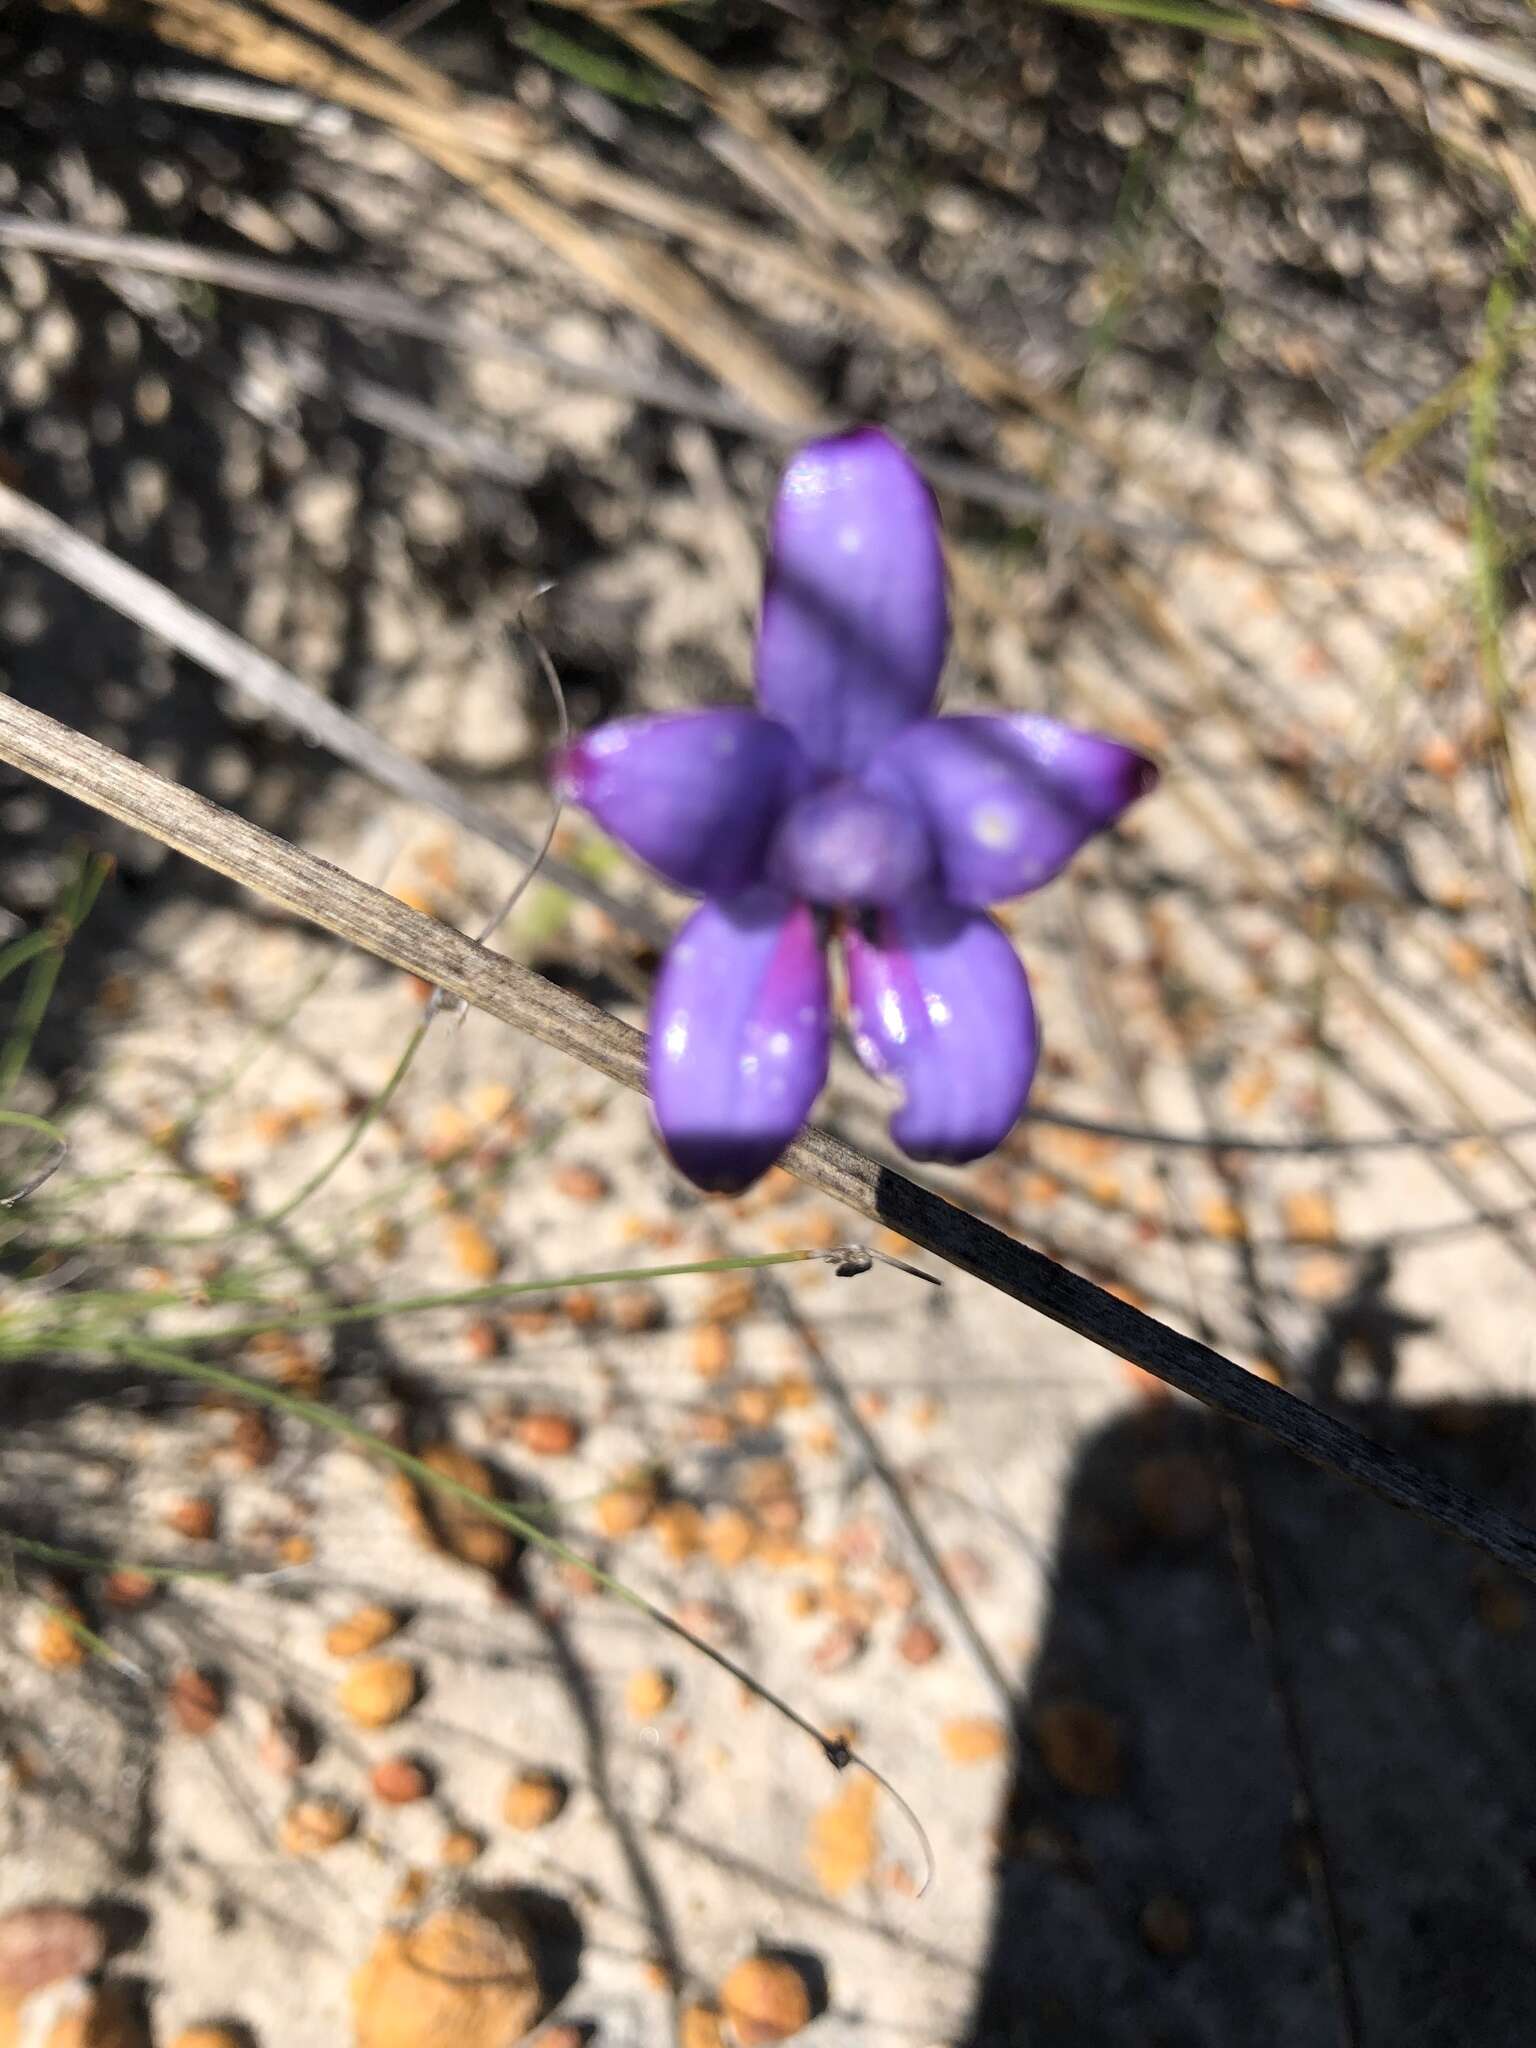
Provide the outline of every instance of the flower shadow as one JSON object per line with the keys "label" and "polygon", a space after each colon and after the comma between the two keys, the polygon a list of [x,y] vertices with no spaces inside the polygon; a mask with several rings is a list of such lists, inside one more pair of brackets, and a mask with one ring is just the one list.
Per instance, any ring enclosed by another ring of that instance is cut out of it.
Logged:
{"label": "flower shadow", "polygon": [[[1017,1762],[1000,1821],[991,1939],[966,2048],[1154,2042],[1286,2048],[1342,2038],[1424,2048],[1522,2041],[1536,1987],[1536,1899],[1529,1835],[1536,1781],[1527,1734],[1536,1706],[1536,1611],[1527,1588],[1446,1537],[1254,1437],[1243,1436],[1229,1465],[1209,1417],[1159,1402],[1109,1423],[1079,1453],[1061,1514],[1049,1617],[1016,1710]],[[1531,1407],[1521,1401],[1452,1402],[1410,1409],[1374,1401],[1339,1406],[1353,1426],[1528,1518],[1534,1507]],[[1237,1474],[1275,1629],[1278,1666],[1261,1652],[1231,1545],[1222,1487]],[[1319,1879],[1332,1889],[1346,1985],[1330,1962]],[[1296,1751],[1281,1717],[1281,1689],[1294,1713],[1310,1792],[1299,1803]]]}

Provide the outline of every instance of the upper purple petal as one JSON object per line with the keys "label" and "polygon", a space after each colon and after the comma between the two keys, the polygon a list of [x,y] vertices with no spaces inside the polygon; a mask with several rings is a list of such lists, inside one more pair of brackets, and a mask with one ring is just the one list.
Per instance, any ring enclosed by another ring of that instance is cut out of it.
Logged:
{"label": "upper purple petal", "polygon": [[879,913],[862,928],[849,928],[844,937],[850,1021],[855,1049],[868,1070],[902,1083],[906,1099],[892,1120],[892,1135],[904,1151],[919,1159],[961,1162],[979,1158],[999,1145],[1023,1109],[1037,1062],[1040,1042],[1025,969],[1005,935],[988,915],[933,898],[922,903]]}
{"label": "upper purple petal", "polygon": [[686,922],[666,956],[652,997],[649,1075],[655,1113],[664,1142],[678,1167],[702,1188],[738,1192],[766,1170],[800,1129],[825,1081],[830,1047],[829,990],[824,956],[814,915],[806,906],[765,887],[727,902],[707,902]]}
{"label": "upper purple petal", "polygon": [[935,866],[933,850],[922,818],[911,801],[899,802],[844,779],[798,798],[781,820],[766,858],[768,879],[797,897],[823,905],[880,904],[902,900],[920,889]]}
{"label": "upper purple petal", "polygon": [[943,894],[960,903],[988,904],[1035,889],[1059,872],[1089,837],[1109,826],[1157,781],[1157,769],[1143,754],[1106,736],[1073,728],[1039,714],[960,716],[926,720],[897,736],[867,771],[871,785],[894,796],[905,790],[921,807],[936,846]]}
{"label": "upper purple petal", "polygon": [[932,708],[949,636],[946,583],[938,516],[928,486],[904,449],[879,429],[867,428],[807,444],[790,460],[775,505],[756,658],[757,690],[764,709],[795,730],[808,757],[825,772],[855,773],[894,733]]}
{"label": "upper purple petal", "polygon": [[585,808],[604,829],[678,888],[698,894],[732,894],[759,880],[769,839],[784,809],[810,780],[810,771],[792,734],[784,726],[747,708],[726,708],[624,720],[604,725],[563,749],[556,763],[554,782],[559,794]]}

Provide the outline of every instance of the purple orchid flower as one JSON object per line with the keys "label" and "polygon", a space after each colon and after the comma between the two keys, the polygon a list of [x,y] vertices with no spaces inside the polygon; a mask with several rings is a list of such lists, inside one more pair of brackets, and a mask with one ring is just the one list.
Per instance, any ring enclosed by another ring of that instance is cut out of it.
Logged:
{"label": "purple orchid flower", "polygon": [[840,940],[853,1045],[865,1067],[903,1088],[891,1134],[911,1157],[966,1162],[993,1150],[1021,1113],[1040,1046],[1028,979],[1011,943],[982,907],[1039,887],[1157,780],[1154,765],[1127,745],[1032,714],[931,716],[948,639],[946,582],[937,509],[909,455],[884,432],[869,427],[805,445],[791,460],[778,491],[756,656],[758,711],[733,707],[615,721],[565,748],[556,767],[559,790],[671,884],[707,899],[670,946],[652,998],[649,1067],[655,1116],[671,1158],[702,1189],[736,1193],[771,1166],[808,1117],[827,1075],[833,1018],[825,947]]}

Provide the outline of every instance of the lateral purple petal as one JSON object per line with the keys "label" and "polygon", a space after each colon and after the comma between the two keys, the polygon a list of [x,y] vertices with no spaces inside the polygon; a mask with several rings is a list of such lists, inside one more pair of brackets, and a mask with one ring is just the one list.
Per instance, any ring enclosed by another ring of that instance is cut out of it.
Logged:
{"label": "lateral purple petal", "polygon": [[759,880],[768,841],[785,807],[808,783],[810,771],[794,738],[784,726],[747,708],[726,707],[605,724],[564,749],[557,760],[554,781],[559,794],[586,809],[604,829],[676,887],[696,894],[732,894]]}
{"label": "lateral purple petal", "polygon": [[957,716],[923,721],[900,734],[870,767],[870,785],[895,797],[904,789],[918,801],[936,846],[943,894],[960,903],[990,904],[1037,888],[1057,874],[1089,838],[1110,825],[1157,781],[1157,769],[1143,754],[1106,736],[1079,730],[1038,714],[1010,716]]}
{"label": "lateral purple petal", "polygon": [[766,1170],[800,1129],[824,1083],[829,1059],[830,1015],[827,973],[815,917],[809,907],[762,887],[728,902],[706,902],[683,927],[666,956],[652,998],[649,1073],[654,1109],[663,1140],[677,1166],[701,1188],[737,1193]]}
{"label": "lateral purple petal", "polygon": [[867,428],[807,444],[790,460],[775,505],[756,658],[757,690],[763,709],[793,729],[811,761],[822,771],[854,773],[894,734],[932,708],[949,635],[946,582],[937,511],[927,485],[906,452],[882,430]]}
{"label": "lateral purple petal", "polygon": [[1002,1141],[1022,1110],[1035,1071],[1040,1043],[1025,969],[1005,935],[988,915],[934,898],[916,905],[878,913],[863,929],[851,928],[844,935],[850,1021],[855,1049],[869,1071],[901,1083],[906,1099],[891,1121],[892,1137],[910,1156],[926,1160],[962,1162],[982,1157]]}

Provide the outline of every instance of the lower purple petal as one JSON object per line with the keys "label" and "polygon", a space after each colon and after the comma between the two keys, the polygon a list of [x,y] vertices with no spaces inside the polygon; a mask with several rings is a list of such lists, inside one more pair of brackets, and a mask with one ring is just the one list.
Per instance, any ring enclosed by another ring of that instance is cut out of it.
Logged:
{"label": "lower purple petal", "polygon": [[896,1143],[915,1158],[961,1162],[979,1158],[999,1145],[1023,1109],[1036,1066],[1040,1042],[1025,969],[1005,935],[988,915],[943,901],[933,900],[879,913],[862,929],[849,928],[844,939],[850,1019],[855,1049],[868,1070],[901,1083],[906,1097],[891,1126]]}
{"label": "lower purple petal", "polygon": [[896,797],[903,790],[920,805],[937,848],[942,891],[953,901],[971,904],[995,903],[1039,887],[1061,870],[1088,838],[1109,826],[1157,781],[1157,770],[1143,754],[1106,736],[1080,730],[1037,714],[958,716],[920,721],[887,745],[866,773],[871,785]]}
{"label": "lower purple petal", "polygon": [[649,1074],[655,1114],[665,1144],[677,1166],[698,1185],[713,1192],[738,1192],[772,1164],[804,1123],[826,1079],[830,1040],[830,1010],[826,966],[815,918],[810,908],[764,887],[728,902],[707,902],[683,927],[665,958],[652,999]]}
{"label": "lower purple petal", "polygon": [[768,840],[784,808],[808,783],[810,771],[791,732],[777,722],[745,708],[723,707],[704,711],[630,719],[603,725],[565,748],[557,759],[554,784],[561,795],[588,811],[604,829],[676,887],[695,893],[728,896],[758,881]]}

